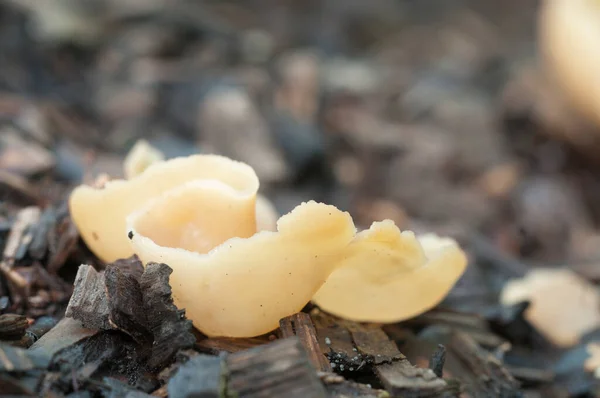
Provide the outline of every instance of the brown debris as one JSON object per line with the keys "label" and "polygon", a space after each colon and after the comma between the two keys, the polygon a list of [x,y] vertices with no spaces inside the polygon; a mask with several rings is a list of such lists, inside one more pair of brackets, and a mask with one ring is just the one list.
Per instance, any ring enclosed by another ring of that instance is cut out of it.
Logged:
{"label": "brown debris", "polygon": [[297,335],[308,354],[314,367],[319,371],[324,372],[331,372],[332,368],[328,360],[323,354],[322,350],[317,340],[316,331],[309,314],[303,313],[298,313],[280,320],[280,326],[282,337],[285,338]]}
{"label": "brown debris", "polygon": [[211,338],[207,338],[200,340],[197,344],[198,351],[214,355],[218,355],[222,353],[234,353],[248,349],[260,346],[269,342],[269,339],[257,338],[240,338],[218,337]]}
{"label": "brown debris", "polygon": [[383,384],[386,390],[394,396],[401,396],[405,394],[413,396],[442,396],[450,387],[430,369],[415,368],[398,349],[395,343],[376,325],[365,325],[336,319],[314,310],[312,316],[321,340],[329,350],[327,354],[335,371],[348,373],[371,368]]}
{"label": "brown debris", "polygon": [[79,320],[88,328],[106,330],[119,330],[129,335],[141,346],[149,350],[148,367],[153,368],[165,365],[179,349],[193,346],[195,338],[191,331],[191,322],[185,319],[184,312],[177,309],[172,302],[171,289],[168,283],[171,269],[164,264],[149,263],[145,270],[136,256],[108,265],[105,271],[99,273],[89,265],[80,266],[75,283],[75,289],[66,312],[66,316]]}
{"label": "brown debris", "polygon": [[249,398],[284,396],[291,398],[302,398],[306,397],[319,398],[325,398],[327,395],[298,337],[290,337],[259,347],[229,355],[226,360],[226,364],[229,374],[228,391],[232,394],[236,394],[240,397]]}
{"label": "brown debris", "polygon": [[24,316],[15,314],[5,314],[0,316],[0,340],[18,340],[25,334],[25,330],[29,327],[30,323],[28,319]]}

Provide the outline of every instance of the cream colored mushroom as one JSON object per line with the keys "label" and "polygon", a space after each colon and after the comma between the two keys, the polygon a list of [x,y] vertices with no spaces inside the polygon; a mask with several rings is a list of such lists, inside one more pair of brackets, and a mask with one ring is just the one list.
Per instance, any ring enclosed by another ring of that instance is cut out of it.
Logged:
{"label": "cream colored mushroom", "polygon": [[134,145],[125,158],[123,166],[124,170],[124,174],[127,179],[133,178],[144,172],[147,168],[153,164],[164,161],[164,156],[162,152],[152,146],[145,140],[141,139]]}
{"label": "cream colored mushroom", "polygon": [[[196,155],[188,157],[173,159],[151,165],[141,174],[129,180],[109,180],[101,190],[85,185],[78,187],[72,192],[69,202],[71,215],[82,237],[92,252],[105,262],[110,262],[133,255],[134,253],[127,238],[126,217],[152,199],[160,196],[170,190],[191,181],[200,180],[209,185],[222,185],[231,187],[247,200],[246,205],[255,209],[255,199],[259,184],[258,179],[252,168],[245,164],[218,155]],[[255,216],[245,221],[253,223],[245,228],[248,237],[255,232]],[[216,223],[236,222],[231,219],[223,220],[222,214],[212,214],[216,227]]]}
{"label": "cream colored mushroom", "polygon": [[539,23],[539,43],[545,66],[558,85],[577,109],[600,125],[600,48],[600,0],[545,0],[542,6]]}
{"label": "cream colored mushroom", "polygon": [[342,253],[354,236],[355,228],[349,215],[332,206],[311,202],[300,205],[295,210],[279,219],[278,232],[262,231],[247,239],[236,238],[238,229],[219,229],[218,232],[228,232],[232,238],[219,245],[213,234],[222,237],[213,228],[222,228],[205,218],[208,213],[231,214],[231,220],[246,220],[255,214],[232,191],[208,187],[193,182],[169,192],[128,217],[131,240],[134,249],[143,262],[165,262],[174,269],[170,280],[176,305],[186,309],[186,313],[198,329],[210,336],[249,337],[264,334],[276,328],[280,319],[298,312],[307,304],[335,267],[339,266]]}
{"label": "cream colored mushroom", "polygon": [[346,263],[334,271],[313,298],[313,302],[326,311],[349,320],[387,323],[401,321],[418,315],[434,307],[445,297],[466,268],[467,259],[464,253],[452,239],[428,235],[418,238],[410,231],[400,232],[393,222],[388,220],[372,224],[371,229],[360,232],[347,250]]}
{"label": "cream colored mushroom", "polygon": [[391,220],[376,223],[368,230],[357,234],[350,215],[332,206],[313,202],[304,203],[277,221],[277,231],[266,231],[270,224],[257,221],[257,215],[271,211],[270,223],[276,218],[272,208],[257,203],[258,180],[250,166],[219,156],[198,155],[156,163],[128,181],[110,181],[101,189],[82,186],[73,192],[70,202],[72,216],[88,246],[102,259],[110,261],[136,253],[145,264],[152,261],[167,263],[173,270],[171,281],[175,303],[183,309],[198,329],[210,336],[251,337],[275,330],[280,319],[298,312],[313,298],[323,309],[350,319],[392,322],[416,315],[432,307],[442,299],[463,271],[466,264],[464,254],[453,241],[424,236],[419,242],[411,232],[401,233]]}

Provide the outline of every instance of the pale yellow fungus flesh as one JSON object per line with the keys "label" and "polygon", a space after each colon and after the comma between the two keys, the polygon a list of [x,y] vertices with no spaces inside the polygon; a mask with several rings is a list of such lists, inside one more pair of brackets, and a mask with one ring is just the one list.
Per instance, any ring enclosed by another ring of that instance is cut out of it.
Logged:
{"label": "pale yellow fungus flesh", "polygon": [[73,192],[70,202],[71,214],[83,238],[94,253],[107,262],[137,254],[144,263],[163,262],[173,269],[170,282],[175,304],[183,309],[199,330],[210,336],[249,337],[260,335],[276,329],[280,319],[300,311],[311,299],[324,310],[351,320],[383,322],[396,322],[419,314],[433,307],[443,299],[466,268],[466,257],[454,241],[433,236],[415,237],[412,232],[401,232],[390,219],[373,224],[370,229],[358,233],[349,214],[329,205],[312,202],[304,203],[277,220],[277,212],[267,200],[257,195],[259,184],[253,168],[227,158],[213,155],[197,155],[189,157],[156,162],[128,180],[109,181],[102,189],[83,186]]}
{"label": "pale yellow fungus flesh", "polygon": [[401,321],[418,315],[432,308],[441,302],[465,270],[467,263],[466,255],[453,240],[439,238],[430,234],[419,238],[409,231],[400,232],[393,222],[387,220],[372,224],[371,229],[360,232],[349,247],[347,256],[352,258],[334,271],[314,297],[312,301],[325,311],[344,318],[357,321],[389,323]]}
{"label": "pale yellow fungus flesh", "polygon": [[123,164],[124,174],[127,179],[133,178],[144,172],[147,168],[153,164],[164,161],[164,154],[152,146],[145,140],[138,140],[126,157]]}
{"label": "pale yellow fungus flesh", "polygon": [[246,337],[264,334],[276,328],[280,319],[298,312],[307,304],[339,262],[340,254],[353,238],[355,230],[350,216],[332,206],[311,202],[300,205],[295,210],[281,218],[278,223],[278,232],[262,231],[248,239],[232,238],[205,255],[196,251],[180,249],[188,240],[184,235],[180,245],[173,244],[172,238],[160,230],[162,223],[154,225],[148,218],[152,213],[184,206],[204,197],[205,193],[201,187],[191,185],[180,188],[178,194],[163,197],[129,217],[133,247],[144,263],[153,261],[169,264],[173,269],[170,282],[173,288],[174,301],[178,307],[186,309],[186,313],[200,331],[210,336]]}
{"label": "pale yellow fungus flesh", "polygon": [[[259,183],[258,179],[252,168],[245,164],[215,155],[196,155],[188,157],[172,159],[168,161],[157,163],[149,167],[141,174],[129,180],[109,180],[101,190],[85,185],[77,187],[72,193],[69,202],[71,215],[82,237],[92,252],[105,262],[111,262],[121,258],[127,258],[134,254],[127,237],[126,217],[149,201],[174,188],[189,182],[199,180],[214,184],[228,186],[249,201],[254,202]],[[224,216],[215,214],[215,218]]]}

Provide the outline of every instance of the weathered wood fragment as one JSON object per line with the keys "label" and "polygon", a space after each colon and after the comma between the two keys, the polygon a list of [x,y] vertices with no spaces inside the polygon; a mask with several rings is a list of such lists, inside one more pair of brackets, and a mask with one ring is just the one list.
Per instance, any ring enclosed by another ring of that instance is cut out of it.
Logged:
{"label": "weathered wood fragment", "polygon": [[228,394],[236,394],[241,398],[263,398],[284,396],[290,398],[323,398],[327,396],[324,387],[321,383],[311,362],[299,339],[295,337],[289,337],[263,346],[232,354],[227,357],[226,363],[229,374]]}
{"label": "weathered wood fragment", "polygon": [[17,340],[22,338],[26,330],[29,326],[29,321],[25,316],[14,314],[4,314],[0,316],[0,340]]}
{"label": "weathered wood fragment", "polygon": [[474,396],[522,397],[522,393],[519,389],[519,384],[510,373],[495,356],[481,348],[471,337],[464,333],[454,331],[451,336],[450,346],[455,355],[463,362],[476,378],[478,382],[476,385],[467,385],[466,388],[472,390],[471,393]]}
{"label": "weathered wood fragment", "polygon": [[437,350],[433,353],[429,363],[429,368],[433,370],[433,371],[437,377],[443,377],[443,368],[445,363],[446,353],[446,348],[441,344],[439,344]]}
{"label": "weathered wood fragment", "polygon": [[323,353],[317,338],[315,328],[309,315],[305,313],[298,313],[280,320],[280,326],[282,337],[286,338],[293,336],[297,336],[306,350],[313,365],[318,371],[325,372],[331,372],[331,366],[329,361]]}
{"label": "weathered wood fragment", "polygon": [[0,372],[23,372],[35,369],[43,369],[48,365],[49,357],[41,353],[31,352],[27,350],[3,343],[0,343]]}
{"label": "weathered wood fragment", "polygon": [[167,389],[169,397],[193,398],[191,397],[214,398],[220,398],[224,389],[224,383],[223,372],[224,368],[222,358],[214,356],[204,355],[201,354],[191,359],[180,367],[171,379],[169,380]]}
{"label": "weathered wood fragment", "polygon": [[[143,294],[141,290],[140,285],[133,275],[128,275],[116,266],[110,264],[104,272],[104,279],[110,311],[109,314],[109,319],[112,325],[128,334],[141,345],[151,345],[153,337],[149,323],[149,318],[145,306]],[[148,306],[158,313],[162,308],[154,308],[150,306]],[[164,319],[155,320],[152,322],[162,322]]]}
{"label": "weathered wood fragment", "polygon": [[98,329],[105,330],[113,328],[109,321],[110,310],[106,290],[104,284],[104,275],[96,271],[92,266],[83,264],[79,268],[74,284],[74,290],[66,311],[65,316],[79,320],[84,327],[91,329]]}
{"label": "weathered wood fragment", "polygon": [[183,310],[178,310],[173,303],[169,279],[172,269],[165,264],[149,263],[140,278],[140,283],[145,311],[148,315],[146,324],[153,335],[153,341],[151,355],[148,361],[149,368],[161,367],[171,360],[174,354],[181,349],[192,347],[196,340],[195,336],[191,333],[192,325],[191,321],[186,319]]}
{"label": "weathered wood fragment", "polygon": [[49,254],[47,268],[51,273],[56,273],[64,264],[68,258],[74,251],[77,245],[79,238],[79,233],[69,213],[67,204],[63,203],[61,207],[57,211],[57,219],[53,228],[49,231],[48,240],[48,246]]}
{"label": "weathered wood fragment", "polygon": [[362,398],[380,398],[389,397],[389,395],[386,391],[372,388],[371,386],[346,380],[341,376],[334,373],[320,373],[319,375],[323,384],[324,384],[328,393],[331,398],[345,398],[349,397]]}
{"label": "weathered wood fragment", "polygon": [[266,344],[270,341],[265,338],[237,338],[216,337],[212,338],[206,338],[199,341],[196,345],[198,350],[201,352],[213,355],[217,355],[221,353],[234,353]]}
{"label": "weathered wood fragment", "polygon": [[178,350],[193,346],[196,337],[191,333],[192,323],[185,318],[184,313],[173,304],[169,279],[172,270],[165,264],[150,263],[143,272],[140,273],[142,265],[136,257],[108,265],[104,272],[97,272],[91,266],[83,265],[79,269],[75,283],[75,289],[65,315],[80,320],[86,327],[107,330],[116,329],[126,333],[147,350],[147,364],[149,368],[161,367],[167,364]]}
{"label": "weathered wood fragment", "polygon": [[60,350],[69,346],[83,339],[91,336],[97,333],[98,331],[94,329],[88,329],[83,327],[80,321],[71,318],[65,317],[54,327],[33,344],[29,349],[30,352],[39,353],[43,353],[51,357]]}
{"label": "weathered wood fragment", "polygon": [[[414,367],[398,349],[396,345],[379,326],[358,323],[337,319],[316,310],[312,313],[320,339],[325,335],[325,342],[331,351],[329,355],[334,370],[345,374],[358,371],[365,372],[373,372],[379,379],[387,391],[393,396],[410,396],[421,397],[446,396],[450,394],[448,384],[441,378],[437,377],[431,369],[422,369]],[[348,346],[354,347],[349,352]]]}

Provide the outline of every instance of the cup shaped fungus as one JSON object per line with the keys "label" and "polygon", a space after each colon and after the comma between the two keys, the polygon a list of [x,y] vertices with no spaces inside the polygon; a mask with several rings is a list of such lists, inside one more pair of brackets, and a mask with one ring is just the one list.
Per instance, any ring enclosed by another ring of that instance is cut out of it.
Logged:
{"label": "cup shaped fungus", "polygon": [[273,224],[276,214],[272,206],[257,195],[259,184],[253,169],[242,163],[214,155],[198,155],[166,161],[150,161],[132,171],[130,180],[109,181],[100,189],[84,186],[75,189],[70,200],[71,215],[83,238],[93,252],[106,262],[137,254],[143,263],[160,262],[168,264],[173,270],[170,281],[176,306],[182,308],[200,331],[210,336],[249,337],[260,335],[276,329],[280,319],[298,312],[312,299],[325,310],[352,320],[394,322],[416,315],[432,307],[442,300],[464,270],[467,260],[454,241],[427,236],[417,239],[412,232],[402,232],[389,220],[373,224],[371,229],[357,233],[350,215],[332,206],[311,201],[300,205]]}
{"label": "cup shaped fungus", "polygon": [[427,235],[418,238],[410,231],[401,232],[390,220],[373,223],[370,229],[360,232],[349,246],[343,265],[336,268],[313,298],[313,302],[325,311],[344,318],[356,321],[388,323],[401,321],[418,315],[432,308],[441,302],[463,273],[467,264],[466,256],[453,239]]}
{"label": "cup shaped fungus", "polygon": [[[195,180],[200,180],[207,184],[227,186],[236,191],[239,197],[244,197],[248,206],[255,206],[256,193],[259,186],[258,178],[251,167],[243,163],[234,161],[225,157],[214,155],[195,155],[189,157],[179,158],[153,164],[140,174],[129,180],[118,180],[108,181],[101,190],[85,185],[77,187],[72,193],[69,201],[70,213],[83,239],[92,252],[105,262],[111,262],[121,258],[127,258],[134,254],[133,250],[127,238],[126,217],[149,201],[176,187]],[[250,226],[246,229],[248,236],[257,231]],[[245,221],[254,223],[256,218],[252,217]],[[214,213],[215,218],[220,216]]]}
{"label": "cup shaped fungus", "polygon": [[[219,190],[193,182],[167,193],[128,217],[129,234],[134,249],[143,262],[164,262],[172,267],[171,283],[175,303],[187,313],[199,330],[210,336],[249,337],[264,334],[276,328],[280,319],[298,312],[307,304],[335,267],[340,264],[339,257],[355,235],[355,227],[349,215],[332,206],[312,202],[304,203],[277,221],[278,232],[262,231],[247,239],[232,238],[217,246],[205,233],[215,227],[220,232],[224,230],[216,223],[206,222],[205,214],[215,212],[224,216],[223,207],[231,211],[233,227],[254,215],[253,209],[245,209],[232,190]],[[214,206],[208,203],[207,197],[215,199]],[[198,203],[209,204],[208,207],[194,207]],[[229,229],[232,237],[237,230]],[[188,218],[180,218],[180,214],[187,214]]]}

